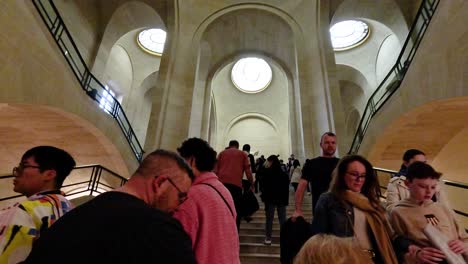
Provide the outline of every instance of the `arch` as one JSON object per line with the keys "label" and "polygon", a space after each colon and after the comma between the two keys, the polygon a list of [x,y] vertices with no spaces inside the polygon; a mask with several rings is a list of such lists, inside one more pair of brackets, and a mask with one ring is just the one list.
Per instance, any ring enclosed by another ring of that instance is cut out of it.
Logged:
{"label": "arch", "polygon": [[106,25],[100,45],[97,54],[95,63],[93,67],[92,71],[99,80],[102,76],[104,69],[104,64],[107,60],[111,49],[118,40],[127,33],[137,29],[152,27],[161,28],[166,30],[166,26],[157,11],[147,4],[139,1],[130,1],[121,5],[114,11]]}
{"label": "arch", "polygon": [[400,53],[394,51],[400,51],[402,47],[399,43],[397,38],[394,34],[390,34],[382,41],[377,54],[375,66],[375,74],[377,83],[381,83],[385,77],[390,71],[394,65]]}
{"label": "arch", "polygon": [[370,35],[366,41],[357,47],[348,50],[335,52],[335,59],[337,64],[347,65],[358,70],[368,81],[371,87],[371,92],[375,89],[389,71],[394,64],[400,52],[402,46],[393,31],[384,24],[374,20],[369,19],[357,18],[367,23],[370,29]]}
{"label": "arch", "polygon": [[159,76],[159,71],[154,71],[145,78],[138,87],[135,87],[132,94],[132,98],[127,98],[129,99],[128,104],[132,104],[129,106],[130,110],[127,115],[131,118],[134,130],[137,137],[139,138],[142,145],[145,145],[146,139],[147,130],[149,125],[150,115],[153,108],[160,113],[161,109],[161,99],[158,95],[162,93],[162,89],[157,84]]}
{"label": "arch", "polygon": [[224,133],[225,136],[230,129],[237,123],[245,119],[251,118],[255,118],[260,119],[271,125],[276,132],[278,131],[278,128],[274,121],[269,117],[263,114],[255,113],[247,113],[240,115],[235,118],[229,122]]}
{"label": "arch", "polygon": [[[218,140],[223,140],[223,133],[231,119],[239,115],[250,112],[254,112],[259,114],[263,114],[270,117],[273,122],[284,124],[277,132],[283,136],[283,141],[289,143],[290,139],[290,130],[289,125],[291,117],[290,108],[291,99],[288,92],[289,80],[285,73],[278,64],[269,62],[273,73],[273,78],[268,88],[261,92],[253,94],[244,93],[236,88],[230,78],[231,71],[235,60],[226,65],[219,70],[215,76],[210,79],[210,90],[213,98],[216,103],[216,109],[219,114],[216,116],[217,122],[217,130],[219,134]],[[225,143],[217,141],[214,145],[220,148]]]}
{"label": "arch", "polygon": [[133,69],[130,57],[128,53],[125,48],[120,45],[114,45],[111,50],[105,68],[103,75],[103,84],[108,84],[110,88],[120,96],[124,97],[130,92],[133,79]]}
{"label": "arch", "polygon": [[[196,31],[193,41],[200,41],[201,44],[195,43],[192,45],[198,48],[196,54],[203,59],[199,61],[198,72],[207,74],[218,68],[216,65],[222,64],[228,58],[239,54],[252,52],[257,53],[262,53],[267,56],[275,56],[275,60],[284,64],[286,69],[296,69],[295,41],[291,41],[295,36],[293,28],[290,24],[279,15],[276,8],[267,8],[263,5],[251,5],[250,4],[231,7],[227,7],[217,12],[203,22],[212,21],[207,25],[201,25],[197,30],[204,28],[203,32]],[[276,31],[280,32],[284,39],[278,39],[273,36],[265,33],[274,26]],[[244,30],[241,38],[232,33],[240,28],[246,29]],[[225,45],[216,45],[222,41]],[[209,51],[209,57],[205,55]]]}
{"label": "arch", "polygon": [[[209,127],[210,113],[209,109],[212,83],[213,77],[228,64],[234,60],[254,54],[264,59],[269,63],[276,63],[285,72],[289,80],[288,89],[288,95],[299,95],[299,89],[297,80],[296,41],[290,41],[302,37],[301,29],[292,17],[277,8],[261,4],[240,4],[226,7],[212,14],[201,23],[192,39],[194,53],[197,63],[194,79],[193,100],[190,121],[189,132],[190,136],[202,135],[207,137]],[[233,34],[224,28],[225,24],[245,23],[250,19],[257,20],[266,19],[272,23],[255,23],[256,26],[262,27],[273,24],[278,26],[278,30],[282,30],[289,36],[282,40],[282,44],[272,36],[263,36],[261,41],[253,41],[260,38],[261,30],[244,34],[245,40],[232,40]],[[303,153],[302,132],[302,125],[300,115],[300,101],[294,101],[294,97],[290,96],[289,103],[293,108],[290,112],[295,118],[290,118],[291,134],[294,135],[293,149],[294,153]],[[230,45],[216,45],[221,41]]]}
{"label": "arch", "polygon": [[366,100],[372,93],[374,89],[370,86],[369,82],[362,72],[354,67],[349,65],[343,64],[338,64],[336,65],[337,69],[337,79],[341,81],[347,81],[355,84],[360,90],[360,92],[366,96]]}
{"label": "arch", "polygon": [[[269,117],[265,115],[256,113],[247,113],[234,118],[227,127],[223,136],[223,142],[227,143],[230,140],[237,139],[241,145],[246,143],[250,144],[253,152],[259,151],[262,154],[268,155],[273,154],[279,154],[287,158],[288,152],[281,143],[281,138],[277,124]],[[245,133],[255,126],[257,133]]]}
{"label": "arch", "polygon": [[359,18],[368,21],[374,21],[380,23],[386,27],[397,36],[402,47],[408,33],[408,26],[399,5],[393,0],[369,1],[350,0],[343,0],[336,9],[331,20],[333,24],[340,21],[350,19]]}
{"label": "arch", "polygon": [[344,51],[335,52],[336,63],[349,65],[359,70],[366,78],[371,86],[372,91],[375,90],[394,64],[406,39],[408,32],[408,26],[399,5],[393,0],[384,0],[377,2],[370,2],[355,0],[343,0],[337,7],[333,15],[331,24],[345,20],[352,19],[356,19],[361,20],[368,24],[370,30],[370,34],[367,40],[358,47]]}
{"label": "arch", "polygon": [[205,19],[197,28],[192,41],[194,44],[199,42],[202,36],[206,30],[208,26],[212,25],[216,20],[230,13],[238,10],[249,9],[256,9],[266,11],[276,15],[277,16],[290,26],[292,30],[296,33],[302,33],[302,30],[297,21],[291,15],[276,7],[270,5],[259,3],[253,4],[249,3],[247,4],[234,4],[218,10]]}

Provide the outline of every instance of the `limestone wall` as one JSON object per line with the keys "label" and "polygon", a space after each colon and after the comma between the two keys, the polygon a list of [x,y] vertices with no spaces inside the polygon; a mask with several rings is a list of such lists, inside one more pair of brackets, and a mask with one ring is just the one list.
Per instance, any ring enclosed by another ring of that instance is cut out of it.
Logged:
{"label": "limestone wall", "polygon": [[[32,3],[28,1],[1,1],[0,6],[0,24],[2,29],[0,33],[0,54],[0,82],[3,86],[0,90],[0,102],[11,104],[25,104],[51,107],[76,116],[88,122],[113,143],[115,149],[111,153],[117,158],[109,164],[110,168],[124,175],[135,169],[137,162],[116,121],[109,115],[100,109],[97,103],[89,98],[82,90],[73,74]],[[10,141],[18,151],[14,153],[15,156],[22,152],[30,146],[31,142],[22,141],[22,134],[14,134],[17,138]],[[99,163],[108,160],[109,152],[97,154],[91,150],[82,154],[90,158],[85,161]],[[0,120],[5,130],[9,125],[9,120]],[[29,124],[41,124],[40,119],[33,123],[26,118],[21,122],[29,122]],[[57,143],[65,148],[67,139]],[[7,147],[1,150],[6,151],[2,156],[11,154]],[[51,131],[58,131],[61,127],[49,127]],[[8,164],[5,170],[9,171],[13,164]],[[82,135],[82,141],[86,141],[86,137]]]}

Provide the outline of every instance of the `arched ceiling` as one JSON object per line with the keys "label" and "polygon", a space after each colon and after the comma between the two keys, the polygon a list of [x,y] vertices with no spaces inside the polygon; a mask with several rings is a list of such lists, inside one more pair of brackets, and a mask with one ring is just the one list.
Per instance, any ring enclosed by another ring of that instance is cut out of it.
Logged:
{"label": "arched ceiling", "polygon": [[344,0],[337,8],[333,16],[331,24],[344,20],[351,19],[366,19],[376,21],[386,26],[398,37],[401,44],[403,45],[409,28],[403,15],[399,5],[393,0],[366,1],[356,0]]}
{"label": "arched ceiling", "polygon": [[204,33],[201,40],[204,46],[203,51],[210,51],[209,62],[206,68],[215,70],[213,66],[217,67],[226,60],[244,52],[255,53],[255,52],[274,57],[281,63],[286,63],[291,68],[295,63],[294,48],[294,37],[290,27],[283,19],[272,13],[263,10],[250,8],[237,10],[228,13],[218,18],[209,25]]}
{"label": "arched ceiling", "polygon": [[116,172],[125,177],[130,176],[127,168],[120,153],[110,140],[99,130],[90,123],[82,118],[59,109],[45,106],[22,104],[0,104],[0,150],[2,154],[0,156],[0,174],[6,173],[10,172],[12,167],[17,165],[23,153],[27,150],[35,146],[42,145],[50,145],[64,149],[70,153],[74,158],[77,165],[100,164]]}
{"label": "arched ceiling", "polygon": [[93,67],[92,71],[99,79],[104,70],[102,65],[98,64],[107,62],[109,52],[117,41],[123,36],[134,30],[144,28],[160,28],[167,31],[166,26],[162,18],[158,12],[149,5],[143,2],[137,1],[128,1],[130,2],[121,1],[119,7],[113,10],[113,12],[107,19],[106,17],[102,31],[102,37],[96,57],[96,63]]}
{"label": "arched ceiling", "polygon": [[412,148],[420,149],[426,153],[429,161],[435,158],[444,147],[453,138],[461,131],[468,127],[468,97],[459,97],[457,98],[435,101],[420,106],[402,115],[388,126],[383,134],[378,137],[369,154],[369,158],[375,166],[393,169],[397,169],[401,163],[401,157],[405,150]]}

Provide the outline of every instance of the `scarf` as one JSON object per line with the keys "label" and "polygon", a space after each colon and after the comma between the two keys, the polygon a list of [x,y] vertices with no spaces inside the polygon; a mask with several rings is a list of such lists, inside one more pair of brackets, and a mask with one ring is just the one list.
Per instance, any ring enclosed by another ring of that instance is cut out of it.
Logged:
{"label": "scarf", "polygon": [[377,243],[378,250],[385,264],[389,264],[398,263],[396,255],[393,248],[390,236],[393,232],[388,223],[385,217],[383,209],[379,211],[378,207],[374,207],[365,196],[359,193],[353,192],[348,190],[343,193],[343,198],[354,206],[363,211],[365,215]]}

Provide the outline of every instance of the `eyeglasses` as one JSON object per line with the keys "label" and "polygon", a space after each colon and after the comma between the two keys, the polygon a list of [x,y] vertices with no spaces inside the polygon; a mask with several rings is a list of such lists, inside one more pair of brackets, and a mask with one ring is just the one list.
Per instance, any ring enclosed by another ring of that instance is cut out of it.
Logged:
{"label": "eyeglasses", "polygon": [[36,168],[40,169],[41,168],[40,166],[32,165],[26,165],[21,163],[17,166],[12,169],[13,175],[20,174],[25,170],[23,169],[30,168]]}
{"label": "eyeglasses", "polygon": [[169,178],[167,178],[169,182],[178,192],[178,196],[179,204],[181,204],[186,201],[188,197],[186,196],[188,195],[187,192],[182,192],[173,181]]}
{"label": "eyeglasses", "polygon": [[365,179],[364,180],[367,178],[366,174],[361,174],[360,176],[358,172],[345,172],[349,175],[355,180]]}

